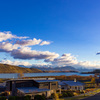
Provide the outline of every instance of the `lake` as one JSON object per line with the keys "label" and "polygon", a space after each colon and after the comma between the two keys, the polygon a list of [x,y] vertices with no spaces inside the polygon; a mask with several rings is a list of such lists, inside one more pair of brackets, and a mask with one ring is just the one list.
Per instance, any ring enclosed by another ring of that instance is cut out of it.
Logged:
{"label": "lake", "polygon": [[[24,73],[24,77],[29,77],[42,76],[59,76],[64,75],[68,76],[75,75],[86,76],[95,75],[93,74],[86,74],[76,73],[70,72],[64,73],[66,72],[61,72],[59,73]],[[13,73],[9,74],[10,73],[6,74],[0,74],[0,78],[18,78],[18,74],[17,73]]]}

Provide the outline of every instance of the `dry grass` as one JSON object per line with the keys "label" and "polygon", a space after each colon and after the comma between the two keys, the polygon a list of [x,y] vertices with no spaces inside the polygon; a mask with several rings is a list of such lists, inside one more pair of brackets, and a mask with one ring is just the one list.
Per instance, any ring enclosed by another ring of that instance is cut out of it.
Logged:
{"label": "dry grass", "polygon": [[28,68],[25,68],[11,65],[5,64],[0,64],[0,73],[30,73],[43,72],[41,70],[33,68],[32,69]]}

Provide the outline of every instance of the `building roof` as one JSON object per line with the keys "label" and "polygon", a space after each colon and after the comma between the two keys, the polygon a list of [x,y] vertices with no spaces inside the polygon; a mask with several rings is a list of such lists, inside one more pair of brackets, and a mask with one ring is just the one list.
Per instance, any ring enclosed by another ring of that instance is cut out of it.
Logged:
{"label": "building roof", "polygon": [[39,83],[42,82],[58,82],[60,80],[34,80]]}
{"label": "building roof", "polygon": [[100,83],[100,79],[96,79],[96,82],[99,83]]}
{"label": "building roof", "polygon": [[60,80],[47,79],[14,79],[12,80],[7,80],[10,81],[35,81],[39,83],[42,82],[55,82]]}
{"label": "building roof", "polygon": [[59,85],[67,85],[63,82],[58,82]]}
{"label": "building roof", "polygon": [[4,82],[5,83],[0,83],[0,88],[5,88],[6,87],[6,83]]}
{"label": "building roof", "polygon": [[36,87],[20,87],[22,88],[17,88],[18,90],[24,93],[30,93],[37,92],[41,92],[50,91],[50,89],[40,89]]}
{"label": "building roof", "polygon": [[11,80],[7,80],[7,82],[12,81],[29,81],[27,80],[32,81],[34,80],[32,79],[13,79]]}
{"label": "building roof", "polygon": [[78,81],[77,82],[71,81],[62,81],[58,83],[60,84],[58,85],[63,85],[76,86],[83,86],[85,84]]}

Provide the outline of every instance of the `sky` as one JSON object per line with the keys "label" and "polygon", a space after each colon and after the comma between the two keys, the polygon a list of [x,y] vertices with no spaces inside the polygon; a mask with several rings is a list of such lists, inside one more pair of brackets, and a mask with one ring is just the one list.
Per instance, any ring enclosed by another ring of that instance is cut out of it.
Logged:
{"label": "sky", "polygon": [[0,62],[3,63],[11,64],[16,65],[22,65],[29,66],[37,64],[35,65],[43,65],[62,66],[69,65],[77,67],[98,68],[100,68],[100,54],[96,55],[96,53],[100,51],[100,0],[1,0],[0,3],[0,56]]}

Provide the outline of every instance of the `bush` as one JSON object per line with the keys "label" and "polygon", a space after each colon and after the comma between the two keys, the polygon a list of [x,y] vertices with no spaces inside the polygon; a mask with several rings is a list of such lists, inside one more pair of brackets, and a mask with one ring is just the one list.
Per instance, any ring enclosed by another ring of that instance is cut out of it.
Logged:
{"label": "bush", "polygon": [[70,97],[74,96],[73,92],[69,92],[68,90],[67,95],[68,93],[68,97]]}
{"label": "bush", "polygon": [[62,93],[62,97],[70,97],[74,96],[73,92],[71,91],[63,91]]}
{"label": "bush", "polygon": [[44,99],[45,97],[45,100],[46,100],[46,97],[43,93],[42,95]]}
{"label": "bush", "polygon": [[58,94],[59,98],[62,98],[64,96],[62,94]]}
{"label": "bush", "polygon": [[62,96],[64,97],[68,97],[68,94],[67,93],[63,93]]}
{"label": "bush", "polygon": [[19,96],[15,96],[15,100],[20,100],[20,97]]}
{"label": "bush", "polygon": [[[11,96],[10,95],[9,100],[31,100],[31,97],[27,95],[27,96],[20,97],[16,96]],[[0,98],[0,100],[1,100],[1,99]]]}
{"label": "bush", "polygon": [[6,100],[6,97],[2,96],[1,98],[0,96],[0,100]]}
{"label": "bush", "polygon": [[24,100],[31,100],[31,96],[27,95],[28,96],[24,96]]}
{"label": "bush", "polygon": [[16,100],[16,97],[15,96],[11,96],[10,95],[9,100]]}
{"label": "bush", "polygon": [[54,93],[53,92],[49,98],[50,99],[56,98],[55,97]]}
{"label": "bush", "polygon": [[34,100],[46,100],[44,96],[39,95],[35,95]]}

